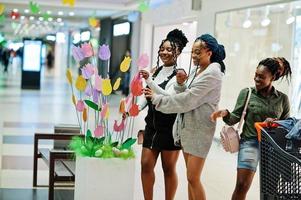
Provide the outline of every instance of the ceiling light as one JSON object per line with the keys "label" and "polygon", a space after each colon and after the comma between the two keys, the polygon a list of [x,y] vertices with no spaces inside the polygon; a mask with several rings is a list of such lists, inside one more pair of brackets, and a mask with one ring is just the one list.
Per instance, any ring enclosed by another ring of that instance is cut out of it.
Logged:
{"label": "ceiling light", "polygon": [[57,22],[62,22],[62,18],[57,18]]}
{"label": "ceiling light", "polygon": [[63,11],[59,11],[58,14],[60,16],[64,15]]}
{"label": "ceiling light", "polygon": [[49,9],[47,12],[48,16],[49,15],[52,13]]}
{"label": "ceiling light", "polygon": [[271,22],[272,21],[268,18],[264,18],[261,22],[261,25],[264,27],[268,26]]}
{"label": "ceiling light", "polygon": [[42,17],[37,18],[40,20],[38,21],[43,21],[45,19]]}
{"label": "ceiling light", "polygon": [[20,19],[23,20],[25,19],[25,16],[21,16]]}
{"label": "ceiling light", "polygon": [[247,9],[246,14],[245,20],[243,22],[243,26],[242,24],[243,28],[250,28],[252,25],[252,21],[250,19],[251,14],[251,10],[249,9]]}
{"label": "ceiling light", "polygon": [[14,12],[18,12],[18,9],[14,8],[13,11]]}
{"label": "ceiling light", "polygon": [[24,10],[25,13],[29,13],[29,10],[27,9]]}
{"label": "ceiling light", "polygon": [[51,18],[50,16],[48,19],[49,22],[52,22],[53,20],[52,16]]}
{"label": "ceiling light", "polygon": [[62,22],[58,25],[63,26],[64,26],[64,22]]}
{"label": "ceiling light", "polygon": [[287,26],[288,25],[294,22],[295,21],[295,17],[291,15],[291,16],[288,17],[286,21]]}
{"label": "ceiling light", "polygon": [[69,12],[69,16],[74,16],[76,14],[73,12]]}
{"label": "ceiling light", "polygon": [[271,22],[271,21],[268,16],[269,14],[269,6],[266,6],[265,8],[263,20],[261,22],[261,26],[265,27],[268,26]]}
{"label": "ceiling light", "polygon": [[35,17],[34,16],[30,16],[30,18],[29,18],[31,21],[35,19]]}
{"label": "ceiling light", "polygon": [[244,21],[243,24],[243,28],[250,28],[252,24],[251,20],[248,19]]}

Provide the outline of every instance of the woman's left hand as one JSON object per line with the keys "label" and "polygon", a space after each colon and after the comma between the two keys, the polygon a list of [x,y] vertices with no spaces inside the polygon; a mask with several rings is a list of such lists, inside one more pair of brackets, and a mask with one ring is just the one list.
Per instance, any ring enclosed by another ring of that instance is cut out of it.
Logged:
{"label": "woman's left hand", "polygon": [[146,98],[148,98],[152,99],[153,95],[153,91],[149,88],[145,88],[144,87],[143,92]]}
{"label": "woman's left hand", "polygon": [[276,118],[265,118],[267,119],[263,122],[266,122],[269,127],[272,126],[273,122],[278,119]]}

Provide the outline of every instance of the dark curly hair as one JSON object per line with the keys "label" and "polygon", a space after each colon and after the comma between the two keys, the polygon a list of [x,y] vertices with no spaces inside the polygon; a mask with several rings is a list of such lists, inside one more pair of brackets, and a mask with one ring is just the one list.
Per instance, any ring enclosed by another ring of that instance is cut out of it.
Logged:
{"label": "dark curly hair", "polygon": [[279,79],[279,75],[278,70],[280,67],[279,63],[276,59],[270,58],[266,58],[262,60],[261,60],[258,65],[258,67],[261,66],[261,65],[266,67],[270,71],[273,76],[275,76],[275,79],[273,80],[277,80]]}
{"label": "dark curly hair", "polygon": [[160,50],[164,43],[164,42],[169,41],[172,47],[172,51],[175,63],[175,68],[177,65],[177,59],[176,48],[178,47],[179,52],[181,53],[184,48],[188,42],[188,40],[184,33],[180,30],[179,29],[175,29],[169,32],[164,40],[162,40],[161,44],[160,44],[157,56],[157,66],[155,67],[159,67],[159,61],[160,63],[159,56]]}
{"label": "dark curly hair", "polygon": [[275,81],[280,79],[278,78],[281,78],[281,80],[285,77],[289,83],[291,79],[291,77],[292,71],[290,65],[290,63],[283,57],[276,57],[272,59],[276,60],[279,64],[281,67],[282,65],[284,70],[282,74],[278,74],[275,79]]}

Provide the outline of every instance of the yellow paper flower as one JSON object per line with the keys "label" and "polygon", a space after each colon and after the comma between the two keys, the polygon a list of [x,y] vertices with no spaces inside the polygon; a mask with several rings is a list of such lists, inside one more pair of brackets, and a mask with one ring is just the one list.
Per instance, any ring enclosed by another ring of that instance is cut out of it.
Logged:
{"label": "yellow paper flower", "polygon": [[88,109],[84,108],[83,115],[83,121],[86,122],[87,120],[87,110]]}
{"label": "yellow paper flower", "polygon": [[114,90],[116,91],[119,87],[120,85],[121,79],[122,78],[118,77],[114,84],[113,89]]}
{"label": "yellow paper flower", "polygon": [[84,79],[82,75],[78,76],[78,77],[76,81],[76,85],[75,83],[76,88],[80,91],[84,91],[86,87],[87,83],[85,79]]}
{"label": "yellow paper flower", "polygon": [[76,104],[76,99],[74,95],[72,95],[72,101],[75,106]]}
{"label": "yellow paper flower", "polygon": [[70,69],[67,69],[66,74],[67,79],[69,84],[72,85],[72,73]]}
{"label": "yellow paper flower", "polygon": [[2,15],[5,9],[5,6],[2,4],[0,4],[0,15]]}
{"label": "yellow paper flower", "polygon": [[109,79],[103,79],[102,82],[102,91],[103,95],[107,96],[111,94],[112,90],[111,80]]}
{"label": "yellow paper flower", "polygon": [[68,4],[73,7],[75,3],[75,0],[62,0],[63,4]]}
{"label": "yellow paper flower", "polygon": [[125,72],[128,71],[129,67],[130,67],[131,59],[130,57],[125,56],[124,60],[121,62],[120,66],[120,70],[121,72]]}
{"label": "yellow paper flower", "polygon": [[99,20],[94,17],[90,17],[89,20],[89,24],[90,26],[95,28],[96,27],[99,25]]}

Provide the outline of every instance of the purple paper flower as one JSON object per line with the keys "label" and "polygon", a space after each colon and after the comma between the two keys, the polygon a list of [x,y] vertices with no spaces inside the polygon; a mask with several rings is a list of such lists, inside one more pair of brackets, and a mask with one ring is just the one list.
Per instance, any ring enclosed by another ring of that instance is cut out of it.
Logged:
{"label": "purple paper flower", "polygon": [[109,45],[102,44],[104,45],[100,46],[99,50],[99,54],[98,55],[101,60],[108,60],[110,58],[111,54],[109,47]]}
{"label": "purple paper flower", "polygon": [[85,90],[85,94],[90,97],[92,94],[92,89],[90,85],[88,85]]}
{"label": "purple paper flower", "polygon": [[84,53],[83,53],[81,48],[79,47],[73,46],[72,49],[72,54],[74,58],[77,62],[79,62],[85,58]]}
{"label": "purple paper flower", "polygon": [[93,56],[93,51],[92,47],[89,43],[85,43],[81,45],[81,49],[85,57],[89,57]]}
{"label": "purple paper flower", "polygon": [[93,89],[93,101],[94,103],[98,103],[99,98],[99,94],[101,94],[97,91],[99,90]]}
{"label": "purple paper flower", "polygon": [[89,62],[86,66],[81,69],[82,72],[82,76],[86,79],[92,78],[91,77],[94,73],[94,69],[93,64],[92,66]]}

